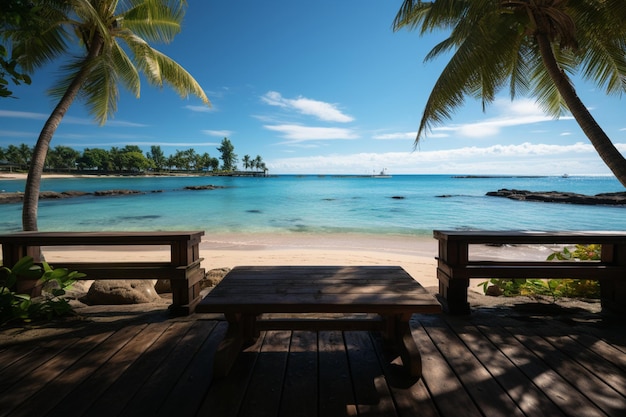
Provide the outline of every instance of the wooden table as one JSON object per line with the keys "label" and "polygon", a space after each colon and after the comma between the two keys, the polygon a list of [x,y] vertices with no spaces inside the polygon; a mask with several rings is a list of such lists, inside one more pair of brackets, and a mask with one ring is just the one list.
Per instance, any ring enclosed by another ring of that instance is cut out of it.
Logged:
{"label": "wooden table", "polygon": [[[413,313],[440,313],[441,306],[433,295],[429,293],[400,266],[242,266],[233,268],[223,279],[196,307],[196,313],[223,313],[229,323],[228,331],[216,354],[214,371],[217,376],[226,376],[239,352],[248,344],[252,344],[258,338],[260,330],[274,329],[335,330],[381,330],[386,341],[398,348],[404,365],[413,376],[421,377],[421,357],[411,333],[409,321]],[[322,319],[318,316],[306,318],[306,313],[332,313],[333,317]],[[281,313],[281,317],[272,316],[264,313]]]}

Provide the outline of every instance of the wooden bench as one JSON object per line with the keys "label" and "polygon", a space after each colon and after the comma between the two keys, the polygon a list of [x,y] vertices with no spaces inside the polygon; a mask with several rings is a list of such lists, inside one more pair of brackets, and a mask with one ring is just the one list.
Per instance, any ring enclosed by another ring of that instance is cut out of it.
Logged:
{"label": "wooden bench", "polygon": [[[409,321],[413,313],[440,313],[441,307],[434,295],[429,293],[400,266],[249,266],[233,268],[213,290],[205,296],[196,309],[196,313],[223,313],[229,323],[228,331],[216,354],[214,369],[215,376],[223,376],[228,373],[233,362],[243,347],[254,342],[259,335],[260,330],[278,329],[295,330],[381,330],[386,341],[398,349],[405,367],[413,376],[421,376],[421,357],[411,333]],[[358,312],[365,315],[355,317]]]}
{"label": "wooden bench", "polygon": [[[9,267],[13,266],[23,256],[32,256],[36,261],[40,261],[40,247],[118,246],[169,246],[170,260],[150,262],[129,261],[125,262],[49,262],[53,268],[66,268],[87,274],[83,279],[113,279],[117,280],[142,279],[170,279],[172,293],[172,304],[169,311],[174,315],[184,315],[192,313],[200,299],[200,281],[205,275],[204,269],[200,266],[202,259],[199,255],[199,245],[204,231],[161,231],[157,232],[22,232],[0,235],[3,264]],[[19,280],[19,289],[35,295],[38,287],[36,281]]]}
{"label": "wooden bench", "polygon": [[[547,278],[591,279],[600,281],[602,304],[603,309],[623,312],[626,301],[626,232],[595,232],[529,231],[446,231],[434,230],[434,236],[439,242],[437,277],[439,281],[439,292],[443,302],[445,311],[454,314],[466,314],[470,312],[467,294],[470,278]],[[551,245],[600,244],[602,248],[600,261],[579,262],[559,261],[519,261],[514,259],[499,261],[483,261],[470,259],[469,245],[510,245]]]}

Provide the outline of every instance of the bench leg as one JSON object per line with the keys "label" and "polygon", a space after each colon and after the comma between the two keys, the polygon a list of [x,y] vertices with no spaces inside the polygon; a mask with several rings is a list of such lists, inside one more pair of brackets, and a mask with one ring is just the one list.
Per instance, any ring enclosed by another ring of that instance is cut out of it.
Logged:
{"label": "bench leg", "polygon": [[234,362],[241,351],[246,347],[255,343],[259,335],[255,327],[256,315],[240,314],[228,314],[226,317],[228,321],[228,329],[224,338],[220,343],[215,354],[214,365],[214,377],[219,378],[227,376]]}
{"label": "bench leg", "polygon": [[455,315],[464,315],[470,313],[470,306],[468,300],[469,279],[455,279],[453,280],[448,278],[444,281],[440,279],[439,282],[439,293],[442,299],[442,304],[443,310],[447,313]]}
{"label": "bench leg", "polygon": [[600,280],[601,298],[602,311],[608,313],[613,313],[622,314],[626,313],[626,282],[619,279],[605,279]]}

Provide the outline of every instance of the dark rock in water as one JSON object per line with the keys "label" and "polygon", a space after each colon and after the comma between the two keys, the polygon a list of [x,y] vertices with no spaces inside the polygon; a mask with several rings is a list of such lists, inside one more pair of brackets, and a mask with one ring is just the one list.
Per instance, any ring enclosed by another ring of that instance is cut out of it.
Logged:
{"label": "dark rock in water", "polygon": [[534,192],[525,190],[505,189],[501,189],[497,191],[487,192],[487,196],[503,197],[520,201],[536,201],[545,202],[564,203],[586,205],[626,205],[626,192],[604,193],[593,195],[587,195],[568,192],[547,191],[545,192]]}
{"label": "dark rock in water", "polygon": [[395,199],[405,199],[405,197],[403,196],[393,196],[390,198]]}
{"label": "dark rock in water", "polygon": [[443,195],[438,195],[434,197],[441,198],[450,198],[454,196],[450,194],[445,194]]}
{"label": "dark rock in water", "polygon": [[93,192],[95,196],[104,196],[123,195],[138,194],[142,193],[141,191],[133,190],[120,189],[118,190],[106,190]]}
{"label": "dark rock in water", "polygon": [[211,190],[223,188],[226,188],[222,186],[210,185],[211,184],[207,185],[187,186],[184,187],[184,189],[189,190]]}
{"label": "dark rock in water", "polygon": [[65,191],[60,194],[62,194],[66,197],[78,197],[93,194],[88,192],[82,191],[75,191],[71,190],[69,191]]}

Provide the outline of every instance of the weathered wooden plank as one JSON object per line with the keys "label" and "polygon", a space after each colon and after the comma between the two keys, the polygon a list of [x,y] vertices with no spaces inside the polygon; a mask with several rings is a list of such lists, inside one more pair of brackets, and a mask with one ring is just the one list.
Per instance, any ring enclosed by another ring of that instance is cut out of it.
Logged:
{"label": "weathered wooden plank", "polygon": [[[552,345],[546,339],[527,330],[514,329],[515,337],[547,363],[551,364],[554,370],[573,387],[597,406],[609,416],[622,417],[626,408],[626,398],[622,395],[626,391],[622,385],[620,393],[606,383],[604,377],[600,378],[578,363],[576,359],[572,360],[565,355],[562,350],[566,344],[576,344],[571,339],[561,338],[562,340]],[[585,351],[580,347],[578,351]]]}
{"label": "weathered wooden plank", "polygon": [[[482,365],[497,383],[505,390],[508,395],[526,415],[536,417],[556,417],[565,415],[540,389],[529,380],[527,376],[510,361],[508,357],[503,354],[499,347],[486,338],[476,327],[473,322],[480,322],[481,318],[474,315],[472,322],[456,317],[446,317],[446,320],[453,330],[463,342],[473,353],[480,362],[478,366]],[[426,318],[422,316],[421,321],[431,321],[435,318],[431,316]]]}
{"label": "weathered wooden plank", "polygon": [[280,407],[278,415],[288,417],[318,417],[318,390],[317,333],[309,331],[293,331],[289,351]]}
{"label": "weathered wooden plank", "polygon": [[70,416],[74,415],[79,416],[84,414],[97,398],[129,368],[137,358],[149,348],[162,333],[165,329],[166,325],[162,323],[156,323],[158,324],[146,326],[133,336],[133,338],[116,352],[91,375],[85,380],[80,383],[70,394],[71,400],[63,401],[51,410],[49,414],[56,415]]}
{"label": "weathered wooden plank", "polygon": [[342,331],[323,331],[318,334],[319,357],[318,361],[319,373],[319,416],[331,417],[357,416],[356,403],[352,388],[351,377],[347,354]]}
{"label": "weathered wooden plank", "polygon": [[239,415],[248,417],[271,416],[278,415],[285,372],[291,334],[289,331],[267,331],[253,372]]}
{"label": "weathered wooden plank", "polygon": [[[293,285],[283,282],[277,283],[270,281],[264,281],[262,282],[249,283],[245,282],[229,283],[216,289],[216,295],[222,296],[237,294],[237,290],[245,285],[248,292],[258,294],[361,294],[399,294],[406,293],[410,295],[421,294],[428,295],[427,291],[417,289],[413,286],[405,285],[398,285],[396,288],[390,285],[372,284],[367,283],[363,284],[349,283],[330,284],[322,286],[320,282],[314,283],[298,283]],[[362,284],[363,288],[356,287]]]}
{"label": "weathered wooden plank", "polygon": [[210,292],[210,300],[207,296],[197,307],[197,312],[223,312],[224,307],[238,308],[257,309],[259,313],[268,312],[290,312],[284,309],[288,308],[295,312],[303,311],[304,305],[308,308],[314,308],[319,305],[318,310],[311,311],[327,312],[344,311],[349,308],[354,312],[374,312],[381,307],[387,311],[403,309],[408,312],[439,313],[440,305],[432,295],[392,294],[308,294],[256,294],[252,292],[222,295]]}
{"label": "weathered wooden plank", "polygon": [[208,321],[194,321],[186,334],[179,340],[177,344],[157,369],[153,372],[151,376],[135,395],[132,402],[130,402],[120,415],[122,416],[155,415],[178,380],[184,373],[195,354],[207,337],[215,323]]}
{"label": "weathered wooden plank", "polygon": [[453,369],[463,370],[456,373],[464,387],[478,407],[482,410],[483,414],[492,417],[523,417],[524,413],[497,382],[467,347],[449,327],[442,319],[432,318],[424,328],[443,356]]}
{"label": "weathered wooden plank", "polygon": [[555,244],[562,243],[584,244],[619,243],[626,243],[626,233],[619,231],[524,231],[517,231],[513,230],[507,231],[465,231],[435,230],[433,233],[434,238],[443,241],[457,241],[472,244],[483,244],[496,243],[504,244],[513,243],[517,244],[540,243],[551,243]]}
{"label": "weathered wooden plank", "polygon": [[166,361],[178,342],[189,330],[194,322],[163,322],[163,329],[155,323],[150,325],[150,331],[155,333],[162,332],[155,342],[118,378],[108,386],[105,392],[86,410],[85,415],[92,417],[106,417],[117,416],[127,406],[137,392],[151,377],[154,372]]}
{"label": "weathered wooden plank", "polygon": [[[2,380],[10,385],[10,389],[0,394],[0,415],[4,416],[14,412],[10,415],[29,415],[21,411],[33,406],[33,398],[40,398],[42,391],[46,385],[64,373],[75,363],[113,333],[109,331],[88,336],[78,340],[73,338],[56,340],[58,345],[65,344],[66,349],[60,350],[49,349],[50,356],[42,356],[46,361],[35,360],[31,363],[25,363],[20,367],[22,374],[13,374],[3,373]],[[46,350],[48,345],[41,346]]]}
{"label": "weathered wooden plank", "polygon": [[[542,333],[542,335],[547,341],[569,357],[583,367],[623,396],[626,397],[626,372],[617,367],[607,358],[598,354],[591,349],[585,348],[583,344],[578,343],[577,339],[574,335],[560,336]],[[626,358],[626,354],[621,354],[622,359]]]}
{"label": "weathered wooden plank", "polygon": [[[524,345],[514,335],[499,327],[488,327],[479,325],[480,332],[499,348],[515,365],[521,371],[537,386],[568,416],[606,416],[603,412],[597,409],[594,404],[578,391],[551,367],[552,364],[544,362],[537,354]],[[516,331],[522,328],[517,326]]]}
{"label": "weathered wooden plank", "polygon": [[[14,389],[19,383],[21,378],[25,377],[35,370],[48,363],[61,352],[76,342],[79,338],[69,338],[66,340],[50,340],[38,343],[33,343],[29,346],[15,346],[0,357],[7,361],[7,365],[0,372],[0,394],[10,389]],[[3,409],[2,404],[0,401],[0,409]]]}
{"label": "weathered wooden plank", "polygon": [[[118,351],[144,329],[147,324],[138,324],[122,328],[103,340],[97,337],[93,338],[87,338],[86,349],[78,355],[79,359],[59,373],[57,377],[50,381],[37,395],[37,401],[27,401],[10,415],[13,416],[22,416],[45,415],[61,402],[66,400],[73,390],[78,387],[114,355]],[[109,336],[108,331],[104,336]]]}
{"label": "weathered wooden plank", "polygon": [[422,378],[436,405],[439,412],[442,416],[454,416],[462,413],[464,417],[482,417],[484,415],[476,406],[472,399],[466,391],[454,370],[448,363],[434,342],[429,336],[420,323],[412,323],[412,333],[423,359],[423,374]]}
{"label": "weathered wooden plank", "polygon": [[[30,354],[39,347],[33,343],[28,346],[24,346],[17,344],[4,346],[0,351],[0,374],[4,375],[8,368],[9,368],[22,359]],[[3,381],[0,381],[0,387],[3,383]],[[3,388],[0,388],[0,392],[2,392]],[[17,371],[20,373],[21,369]]]}
{"label": "weathered wooden plank", "polygon": [[624,349],[620,349],[616,346],[595,336],[591,336],[594,330],[590,329],[591,331],[583,333],[577,331],[575,335],[572,335],[577,341],[598,355],[618,368],[622,372],[626,373],[626,345]]}
{"label": "weathered wooden plank", "polygon": [[[211,321],[212,326],[206,340],[202,344],[185,371],[178,380],[177,383],[168,395],[164,403],[160,406],[156,416],[159,416],[194,415],[199,407],[213,379],[213,359],[219,343],[226,332],[227,324],[224,322],[219,323]],[[208,327],[202,331],[210,330]]]}
{"label": "weathered wooden plank", "polygon": [[397,416],[396,409],[377,355],[368,332],[357,332],[349,331],[344,333],[346,345],[346,350],[348,354],[352,378],[352,382],[355,395],[356,404],[359,415],[374,415]]}

